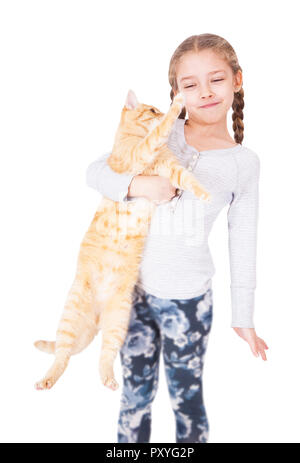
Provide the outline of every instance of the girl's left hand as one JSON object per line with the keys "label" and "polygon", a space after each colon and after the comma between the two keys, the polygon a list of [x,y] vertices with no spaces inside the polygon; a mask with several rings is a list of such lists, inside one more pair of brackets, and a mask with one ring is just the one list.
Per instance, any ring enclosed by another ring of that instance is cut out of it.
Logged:
{"label": "girl's left hand", "polygon": [[260,338],[257,336],[254,328],[247,328],[233,327],[233,328],[238,335],[248,343],[253,353],[257,358],[260,354],[263,360],[267,360],[266,356],[265,351],[268,347],[264,341],[264,340]]}

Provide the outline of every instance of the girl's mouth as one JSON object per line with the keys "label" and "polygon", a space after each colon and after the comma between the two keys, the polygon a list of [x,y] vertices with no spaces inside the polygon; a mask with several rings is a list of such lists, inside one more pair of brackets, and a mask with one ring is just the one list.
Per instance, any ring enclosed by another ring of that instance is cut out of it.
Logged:
{"label": "girl's mouth", "polygon": [[208,108],[216,105],[220,103],[218,101],[217,103],[207,104],[209,105],[200,106],[200,108]]}

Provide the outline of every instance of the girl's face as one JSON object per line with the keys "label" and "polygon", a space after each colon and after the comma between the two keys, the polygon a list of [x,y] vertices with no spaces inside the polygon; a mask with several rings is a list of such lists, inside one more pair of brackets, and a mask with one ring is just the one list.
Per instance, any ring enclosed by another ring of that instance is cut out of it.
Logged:
{"label": "girl's face", "polygon": [[[186,108],[188,112],[189,118],[201,123],[216,123],[222,119],[226,119],[227,111],[231,108],[234,97],[234,92],[239,90],[242,85],[242,74],[240,70],[235,77],[231,69],[225,61],[210,49],[199,52],[187,52],[181,59],[177,66],[177,84],[180,92],[184,93],[186,100]],[[209,107],[203,107],[212,103],[218,103]]]}

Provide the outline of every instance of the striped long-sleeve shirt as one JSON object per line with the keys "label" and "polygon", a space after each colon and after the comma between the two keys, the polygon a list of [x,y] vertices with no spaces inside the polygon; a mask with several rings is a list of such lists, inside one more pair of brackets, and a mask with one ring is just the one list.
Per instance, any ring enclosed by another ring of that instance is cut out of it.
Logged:
{"label": "striped long-sleeve shirt", "polygon": [[[232,316],[231,327],[255,328],[253,319],[256,282],[256,261],[260,159],[254,151],[239,144],[229,148],[200,151],[187,144],[184,133],[184,119],[177,119],[167,142],[168,146],[182,165],[191,170],[202,185],[211,195],[211,201],[207,203],[187,191],[167,202],[157,206],[153,216],[143,255],[137,284],[149,293],[161,298],[187,299],[201,295],[210,287],[215,270],[208,244],[208,237],[213,224],[220,211],[229,204],[227,213],[228,223],[228,242],[230,263]],[[126,201],[129,187],[134,175],[115,173],[106,162],[110,152],[89,164],[86,174],[87,185],[95,189],[104,196],[115,201]]]}

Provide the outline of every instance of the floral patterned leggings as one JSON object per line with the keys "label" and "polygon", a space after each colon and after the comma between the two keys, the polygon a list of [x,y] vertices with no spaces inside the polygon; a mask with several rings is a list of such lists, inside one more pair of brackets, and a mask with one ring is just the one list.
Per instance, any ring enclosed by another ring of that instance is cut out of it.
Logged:
{"label": "floral patterned leggings", "polygon": [[123,386],[118,426],[118,443],[150,443],[151,423],[151,405],[155,397],[158,385],[159,363],[161,347],[163,347],[163,355],[168,388],[176,422],[176,443],[206,443],[208,439],[209,427],[202,395],[202,377],[204,358],[212,322],[212,290],[211,286],[203,295],[189,299],[164,299],[153,296],[136,285],[134,291],[131,317],[126,338],[120,352],[123,375]]}

